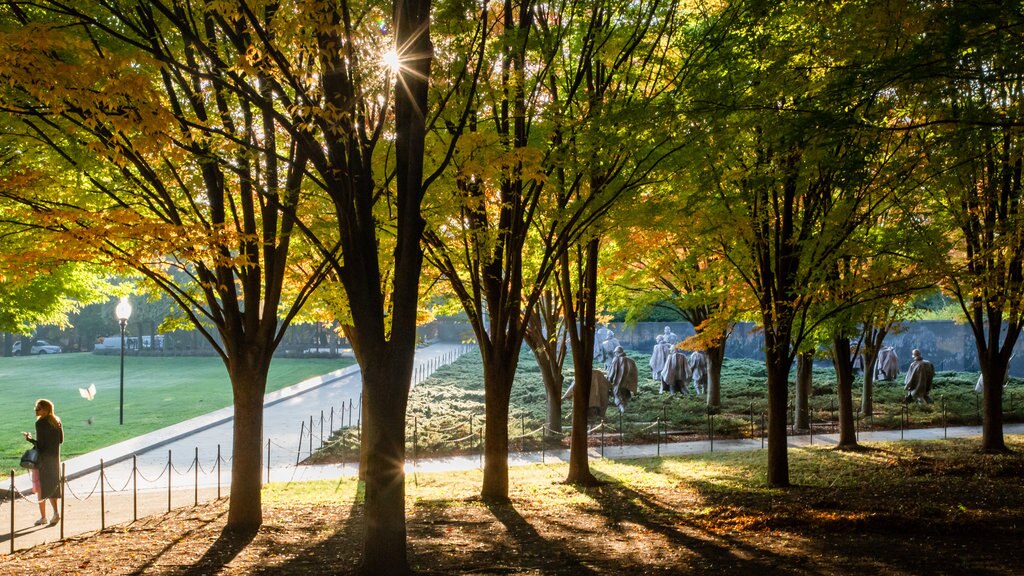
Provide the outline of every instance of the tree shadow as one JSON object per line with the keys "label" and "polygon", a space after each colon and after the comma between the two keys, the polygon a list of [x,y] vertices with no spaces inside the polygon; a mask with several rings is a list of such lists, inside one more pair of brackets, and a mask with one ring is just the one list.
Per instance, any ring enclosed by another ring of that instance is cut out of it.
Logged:
{"label": "tree shadow", "polygon": [[357,485],[356,493],[352,503],[340,526],[328,537],[322,540],[317,536],[315,545],[307,546],[308,542],[283,543],[274,546],[275,552],[283,556],[290,556],[285,562],[276,565],[264,564],[252,572],[253,575],[296,574],[339,575],[360,573],[358,564],[362,554],[363,505],[365,484],[360,481]]}
{"label": "tree shadow", "polygon": [[[689,551],[695,556],[697,565],[690,568],[708,568],[720,573],[757,574],[777,573],[789,562],[788,558],[766,549],[753,546],[724,532],[713,533],[700,526],[684,520],[680,512],[654,500],[651,496],[626,486],[620,479],[600,474],[608,483],[599,490],[600,494],[594,500],[600,504],[604,515],[610,522],[609,529],[622,531],[621,522],[626,519],[631,523],[639,525],[646,531],[659,535],[672,545]],[[801,569],[800,574],[821,574],[814,569]]]}
{"label": "tree shadow", "polygon": [[586,565],[583,559],[563,544],[544,538],[515,508],[513,504],[486,503],[487,508],[505,528],[518,547],[517,554],[503,556],[520,560],[533,558],[538,565],[532,567],[542,570],[546,574],[555,574],[592,575],[597,573]]}
{"label": "tree shadow", "polygon": [[[183,533],[178,538],[164,546],[160,551],[155,554],[140,566],[127,573],[132,576],[136,576],[147,573],[149,569],[153,567],[157,561],[176,546],[184,541],[188,541],[193,534],[210,524],[217,521],[227,513],[226,509],[212,518],[201,522],[200,525]],[[217,547],[220,540],[218,537],[218,541],[210,548],[212,549]],[[237,556],[237,551],[231,557]],[[208,570],[202,573],[209,573],[209,568]],[[189,574],[195,572],[185,572]]]}

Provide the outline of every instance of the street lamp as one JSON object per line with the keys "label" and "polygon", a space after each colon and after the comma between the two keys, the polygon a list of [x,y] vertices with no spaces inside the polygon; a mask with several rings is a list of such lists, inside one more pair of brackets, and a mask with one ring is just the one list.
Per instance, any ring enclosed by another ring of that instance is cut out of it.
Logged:
{"label": "street lamp", "polygon": [[126,296],[122,297],[115,309],[115,315],[119,322],[121,339],[120,356],[120,401],[119,424],[123,425],[124,371],[125,343],[125,338],[126,326],[132,312],[132,307]]}

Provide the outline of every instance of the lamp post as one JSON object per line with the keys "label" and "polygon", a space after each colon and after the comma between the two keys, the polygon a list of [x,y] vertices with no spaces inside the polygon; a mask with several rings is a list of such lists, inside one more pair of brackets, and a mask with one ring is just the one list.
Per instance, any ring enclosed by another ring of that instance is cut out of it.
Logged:
{"label": "lamp post", "polygon": [[125,338],[126,326],[132,312],[132,307],[126,296],[122,297],[115,309],[115,315],[119,322],[121,339],[120,356],[120,401],[119,424],[123,426],[124,401],[124,368],[125,346]]}

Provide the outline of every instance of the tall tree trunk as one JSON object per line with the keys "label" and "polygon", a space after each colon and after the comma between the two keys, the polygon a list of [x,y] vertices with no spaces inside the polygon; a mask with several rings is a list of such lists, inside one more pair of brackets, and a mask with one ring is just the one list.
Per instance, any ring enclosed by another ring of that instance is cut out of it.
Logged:
{"label": "tall tree trunk", "polygon": [[508,464],[509,441],[508,436],[508,421],[510,397],[516,363],[512,361],[510,370],[508,362],[492,362],[484,367],[485,390],[484,468],[481,496],[486,502],[504,503],[509,501]]}
{"label": "tall tree trunk", "polygon": [[704,351],[707,359],[708,381],[708,392],[707,396],[708,406],[715,408],[719,407],[721,403],[721,372],[725,354],[725,346],[724,343],[720,345],[710,346]]}
{"label": "tall tree trunk", "polygon": [[870,323],[865,323],[862,335],[863,349],[862,353],[864,368],[864,378],[862,392],[860,414],[865,417],[873,415],[873,386],[877,363],[879,353],[889,328],[873,328]]}
{"label": "tall tree trunk", "polygon": [[546,395],[547,410],[546,429],[543,438],[560,438],[562,411],[562,390],[564,382],[562,370],[566,354],[565,331],[560,321],[561,317],[560,302],[553,292],[548,292],[538,302],[533,313],[526,321],[525,340],[532,350],[541,373]]}
{"label": "tall tree trunk", "polygon": [[870,416],[873,412],[873,386],[874,378],[878,356],[878,349],[865,346],[862,353],[864,369],[862,388],[860,415],[866,417]]}
{"label": "tall tree trunk", "polygon": [[786,487],[790,485],[789,476],[787,442],[787,430],[788,378],[791,366],[789,351],[789,332],[776,336],[771,330],[765,330],[765,346],[768,394],[768,485],[772,487]]}
{"label": "tall tree trunk", "polygon": [[361,571],[365,574],[405,574],[409,572],[407,556],[405,506],[405,478],[404,474],[406,411],[413,366],[413,354],[392,354],[389,346],[363,352],[366,364],[363,370],[364,410],[367,419],[363,428],[363,447],[371,456],[366,460],[365,479],[365,533]]}
{"label": "tall tree trunk", "polygon": [[856,435],[852,396],[853,378],[853,370],[850,355],[850,341],[848,337],[842,336],[834,336],[832,342],[833,361],[837,380],[838,412],[839,426],[839,439],[837,449],[852,449],[858,447]]}
{"label": "tall tree trunk", "polygon": [[243,531],[254,530],[262,524],[261,492],[262,484],[263,407],[267,376],[269,369],[269,359],[247,362],[245,352],[229,358],[228,370],[234,396],[233,441],[229,509],[227,527]]}
{"label": "tall tree trunk", "polygon": [[797,356],[797,363],[796,382],[794,400],[794,428],[800,430],[810,430],[810,415],[809,402],[812,392],[813,370],[813,351],[802,351]]}
{"label": "tall tree trunk", "polygon": [[[582,271],[577,299],[570,298],[568,254],[562,255],[562,285],[566,324],[572,349],[575,379],[569,467],[566,482],[583,485],[596,483],[596,479],[590,471],[588,454],[589,404],[592,382],[594,341],[596,326],[597,261],[599,244],[597,238],[590,241],[580,256]],[[575,307],[571,304],[575,299],[577,303]],[[577,332],[577,324],[582,329]]]}
{"label": "tall tree trunk", "polygon": [[1015,345],[1021,331],[1021,325],[1015,322],[1009,324],[1003,334],[1003,318],[999,311],[989,308],[982,321],[978,313],[973,324],[987,328],[986,338],[979,338],[975,329],[975,335],[979,364],[983,378],[983,394],[982,451],[997,453],[1007,451],[1004,438],[1002,406],[1003,392],[1007,369]]}
{"label": "tall tree trunk", "polygon": [[1004,452],[1008,450],[1005,444],[1003,430],[1003,414],[1002,410],[1003,388],[1006,366],[998,358],[990,362],[987,371],[983,366],[982,373],[984,381],[983,386],[983,397],[982,450],[986,452]]}

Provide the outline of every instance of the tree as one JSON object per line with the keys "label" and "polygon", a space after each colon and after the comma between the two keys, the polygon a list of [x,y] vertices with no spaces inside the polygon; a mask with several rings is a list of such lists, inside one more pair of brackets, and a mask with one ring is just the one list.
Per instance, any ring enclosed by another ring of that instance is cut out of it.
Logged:
{"label": "tree", "polygon": [[[858,83],[859,77],[886,48],[884,29],[862,26],[878,17],[862,6],[848,2],[834,7],[802,2],[771,6],[751,1],[732,34],[700,78],[686,105],[708,125],[707,146],[717,170],[708,170],[701,181],[708,193],[708,220],[702,223],[702,233],[712,235],[756,300],[764,333],[768,387],[768,483],[773,486],[789,486],[786,428],[789,371],[794,357],[811,331],[849,305],[832,303],[828,293],[841,263],[853,253],[855,233],[870,223],[894,190],[874,185],[871,163],[866,161],[869,141],[882,137],[879,130],[862,131],[863,117],[874,117],[876,103],[886,109],[886,93],[871,83]],[[827,47],[816,39],[830,37]]]}
{"label": "tree", "polygon": [[953,241],[955,249],[937,256],[946,274],[944,286],[958,300],[974,336],[984,385],[983,402],[982,448],[987,451],[1005,451],[1002,412],[1003,383],[1010,356],[1024,326],[1024,249],[1022,221],[1022,170],[1024,147],[1020,128],[1024,120],[1021,106],[1024,86],[1024,63],[1018,46],[1024,24],[1019,5],[980,2],[930,5],[916,42],[915,58],[907,63],[916,70],[902,86],[908,101],[914,101],[916,114],[900,125],[917,133],[921,153],[927,156],[934,182],[927,190],[936,210],[932,215],[943,226],[937,232]]}
{"label": "tree", "polygon": [[[299,309],[333,265],[353,305],[353,343],[365,373],[368,445],[376,449],[367,473],[367,537],[364,559],[369,573],[407,572],[401,468],[394,459],[405,453],[400,424],[397,433],[384,429],[402,417],[411,373],[419,273],[424,119],[430,60],[429,1],[360,5],[367,15],[395,24],[393,37],[371,17],[353,21],[348,3],[315,2],[304,6],[144,2],[76,8],[53,2],[27,13],[15,3],[5,3],[4,20],[21,29],[4,37],[19,57],[4,64],[5,108],[23,123],[22,135],[45,142],[81,175],[86,189],[55,197],[20,199],[50,231],[75,240],[83,254],[102,254],[112,263],[138,270],[177,301],[198,329],[211,340],[227,366],[235,395],[235,444],[229,528],[250,528],[260,523],[260,437],[263,391],[271,354]],[[374,147],[391,121],[395,135],[394,190],[373,184]],[[381,56],[386,37],[394,38],[400,57],[394,116],[386,105],[391,93]],[[393,247],[394,274],[383,275],[377,259],[378,226],[393,223]],[[335,218],[336,240],[322,243],[307,210],[320,214],[326,204]],[[58,69],[57,84],[35,72],[41,68]],[[292,240],[299,229],[310,238],[310,246]],[[168,268],[185,274],[188,282],[177,282]],[[211,329],[219,331],[223,345],[212,338]]]}

